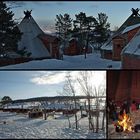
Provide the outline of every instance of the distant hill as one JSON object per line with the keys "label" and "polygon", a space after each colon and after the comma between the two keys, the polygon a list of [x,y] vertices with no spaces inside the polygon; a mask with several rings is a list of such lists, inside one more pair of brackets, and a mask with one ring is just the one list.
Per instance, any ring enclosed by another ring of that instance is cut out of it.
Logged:
{"label": "distant hill", "polygon": [[[26,99],[13,100],[12,103],[26,102],[40,101],[47,101],[48,100],[49,101],[54,100],[58,100],[62,101],[68,99],[74,99],[74,97],[72,96],[55,96],[53,97],[38,97]],[[75,96],[76,99],[85,99],[88,97],[84,96]],[[98,98],[107,98],[105,96],[101,96]],[[91,98],[95,98],[93,95]]]}

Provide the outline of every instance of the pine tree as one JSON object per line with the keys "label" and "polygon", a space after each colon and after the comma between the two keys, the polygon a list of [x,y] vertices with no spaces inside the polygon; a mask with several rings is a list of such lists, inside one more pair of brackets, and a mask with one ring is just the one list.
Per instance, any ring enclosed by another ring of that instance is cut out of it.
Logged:
{"label": "pine tree", "polygon": [[17,24],[13,19],[14,14],[12,13],[14,12],[10,11],[10,8],[8,8],[5,2],[1,1],[0,2],[0,55],[7,55],[5,54],[9,51],[15,51],[15,52],[17,51],[18,43],[18,42],[21,38],[22,33],[20,31],[17,26]]}
{"label": "pine tree", "polygon": [[5,96],[1,99],[1,103],[4,104],[8,103],[12,101],[12,98],[8,96]]}
{"label": "pine tree", "polygon": [[95,30],[97,36],[94,38],[96,38],[96,42],[102,44],[103,43],[108,39],[109,35],[108,30],[110,27],[110,23],[107,22],[108,16],[104,13],[99,13],[97,18],[96,21],[97,19]]}
{"label": "pine tree", "polygon": [[76,18],[73,22],[73,26],[74,26],[73,32],[77,34],[76,35],[78,38],[81,49],[81,53],[83,53],[84,48],[86,44],[85,43],[86,37],[85,28],[86,14],[87,13],[81,12],[80,13],[75,15],[75,19]]}
{"label": "pine tree", "polygon": [[58,31],[59,35],[60,36],[64,39],[66,39],[70,32],[72,28],[72,19],[71,19],[69,14],[63,14],[65,15],[58,14],[60,15],[56,15],[56,22],[55,26],[57,31]]}
{"label": "pine tree", "polygon": [[76,19],[75,21],[74,19],[74,25],[75,29],[74,27],[75,32],[77,31],[78,34],[79,32],[79,40],[83,49],[84,49],[85,58],[86,58],[87,50],[88,52],[89,39],[89,35],[91,30],[93,30],[97,21],[96,20],[93,16],[87,16],[86,13],[81,12],[77,15],[75,15]]}

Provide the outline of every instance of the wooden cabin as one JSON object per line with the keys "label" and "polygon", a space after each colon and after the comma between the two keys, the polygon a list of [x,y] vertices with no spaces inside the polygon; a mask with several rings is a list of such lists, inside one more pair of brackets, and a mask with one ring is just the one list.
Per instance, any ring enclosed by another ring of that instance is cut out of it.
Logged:
{"label": "wooden cabin", "polygon": [[105,43],[104,44],[101,48],[100,51],[101,55],[101,58],[108,59],[112,59],[112,49],[113,45],[112,41],[109,40]]}
{"label": "wooden cabin", "polygon": [[43,35],[39,35],[39,37],[42,41],[49,52],[51,56],[51,58],[60,59],[61,55],[59,45],[60,47],[60,39],[58,37],[50,35],[44,34]]}
{"label": "wooden cabin", "polygon": [[[82,47],[82,45],[77,38],[71,38],[68,43],[66,47],[64,47],[64,54],[67,55],[72,56],[76,55],[80,55],[84,54],[85,50],[83,45]],[[90,45],[89,46],[87,52],[88,53],[92,53],[92,49]]]}
{"label": "wooden cabin", "polygon": [[140,69],[140,29],[128,44],[123,50],[121,54],[122,64],[122,68],[125,69]]}
{"label": "wooden cabin", "polygon": [[122,59],[121,56],[122,51],[125,47],[131,40],[136,34],[139,31],[140,27],[140,18],[139,14],[135,15],[134,14],[133,12],[124,23],[120,27],[108,40],[101,48],[101,57],[105,59],[109,59],[116,60],[120,61]]}
{"label": "wooden cabin", "polygon": [[[140,24],[138,24],[136,25],[138,26],[134,25],[125,29],[122,33],[121,35],[116,36],[111,40],[113,40],[113,44],[112,59],[115,60],[121,60],[121,53],[123,49],[131,40],[136,34],[139,30],[140,28]],[[129,30],[127,29],[129,28]]]}
{"label": "wooden cabin", "polygon": [[77,38],[72,38],[68,41],[67,46],[64,47],[64,55],[74,56],[75,55],[80,55],[82,51],[82,48],[80,46]]}
{"label": "wooden cabin", "polygon": [[126,40],[124,36],[123,35],[121,36],[117,36],[113,38],[113,44],[112,57],[113,60],[121,60],[121,52],[123,48],[124,48],[126,44]]}

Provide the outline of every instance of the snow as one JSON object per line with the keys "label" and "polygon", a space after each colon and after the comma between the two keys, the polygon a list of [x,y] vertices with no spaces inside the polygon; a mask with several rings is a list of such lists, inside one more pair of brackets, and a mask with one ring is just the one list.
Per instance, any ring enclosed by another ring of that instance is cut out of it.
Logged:
{"label": "snow", "polygon": [[132,30],[140,26],[140,22],[139,24],[137,24],[130,26],[126,27],[122,32],[122,34],[123,34]]}
{"label": "snow", "polygon": [[113,49],[113,45],[112,41],[108,41],[104,44],[103,45],[101,48],[103,50],[112,50]]}
{"label": "snow", "polygon": [[45,47],[41,40],[38,37],[38,35],[43,34],[43,32],[39,27],[32,17],[30,19],[24,18],[18,26],[21,32],[23,33],[22,38],[18,45],[18,49],[20,50],[24,48],[25,47],[28,52],[32,53],[30,57],[36,58],[45,57],[51,56],[50,55],[48,51]]}
{"label": "snow", "polygon": [[123,49],[121,54],[123,55],[124,54],[129,54],[136,55],[140,56],[140,30],[139,30],[129,43],[126,45],[124,49]]}
{"label": "snow", "polygon": [[[35,108],[36,107],[42,109],[42,108],[51,109],[55,109],[53,108],[57,109],[61,109],[64,108],[62,109],[70,108],[70,106],[74,108],[74,104],[70,104],[68,105],[67,103],[67,105],[63,103],[50,103],[50,104],[47,102],[25,102],[23,103],[14,103],[10,104],[10,103],[3,106],[3,108],[8,109],[9,108],[10,109],[14,108],[12,109],[21,109],[19,108],[26,109]],[[81,108],[78,106],[77,104],[77,108]]]}
{"label": "snow", "polygon": [[15,52],[9,51],[11,52],[7,52],[6,55],[10,58],[17,58],[22,57],[20,55]]}
{"label": "snow", "polygon": [[[47,139],[72,139],[101,139],[106,138],[105,133],[106,132],[101,131],[98,133],[93,133],[93,132],[88,130],[88,118],[86,117],[80,120],[79,123],[79,129],[77,130],[75,129],[74,120],[74,116],[70,117],[71,125],[72,123],[72,128],[68,128],[68,121],[66,117],[61,114],[58,114],[55,116],[56,118],[57,119],[49,118],[46,120],[41,119],[43,118],[33,119],[29,119],[26,114],[21,114],[6,112],[0,112],[0,138],[3,139],[28,139],[38,139],[42,138]],[[100,121],[101,123],[101,118],[103,117],[100,117]],[[6,124],[3,123],[5,120]],[[101,113],[100,116],[102,115]]]}
{"label": "snow", "polygon": [[72,37],[68,40],[70,41],[74,40],[73,39],[77,41],[78,41],[78,38],[74,37]]}
{"label": "snow", "polygon": [[12,108],[15,109],[20,109],[20,108],[24,109],[28,109],[36,107],[38,107],[42,104],[39,102],[24,102],[22,103],[10,103],[3,106],[4,109],[9,109],[7,108],[12,109]]}
{"label": "snow", "polygon": [[[91,54],[87,54],[87,58],[85,60],[84,55],[72,56],[68,56],[64,55],[64,60],[51,59],[37,60],[32,61],[24,63],[13,65],[5,66],[0,68],[1,69],[120,69],[121,67],[121,61],[115,61],[104,59],[102,59],[100,53],[98,52],[94,52]],[[111,65],[113,66],[110,68],[107,67]]]}

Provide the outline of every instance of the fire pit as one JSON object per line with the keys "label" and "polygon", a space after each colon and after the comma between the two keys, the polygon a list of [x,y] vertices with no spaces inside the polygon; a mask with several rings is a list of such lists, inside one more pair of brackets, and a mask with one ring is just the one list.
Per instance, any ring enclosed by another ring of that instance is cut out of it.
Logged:
{"label": "fire pit", "polygon": [[109,124],[108,127],[108,138],[111,139],[135,139],[140,138],[140,132],[139,134],[140,130],[140,110],[137,111],[130,114],[126,114],[125,112],[121,115],[118,116],[118,121],[112,124]]}
{"label": "fire pit", "polygon": [[128,114],[126,114],[125,110],[122,115],[119,115],[119,119],[115,126],[116,126],[116,132],[124,132],[122,131],[126,132],[124,131],[130,131],[131,133],[134,129],[134,124],[132,120]]}

